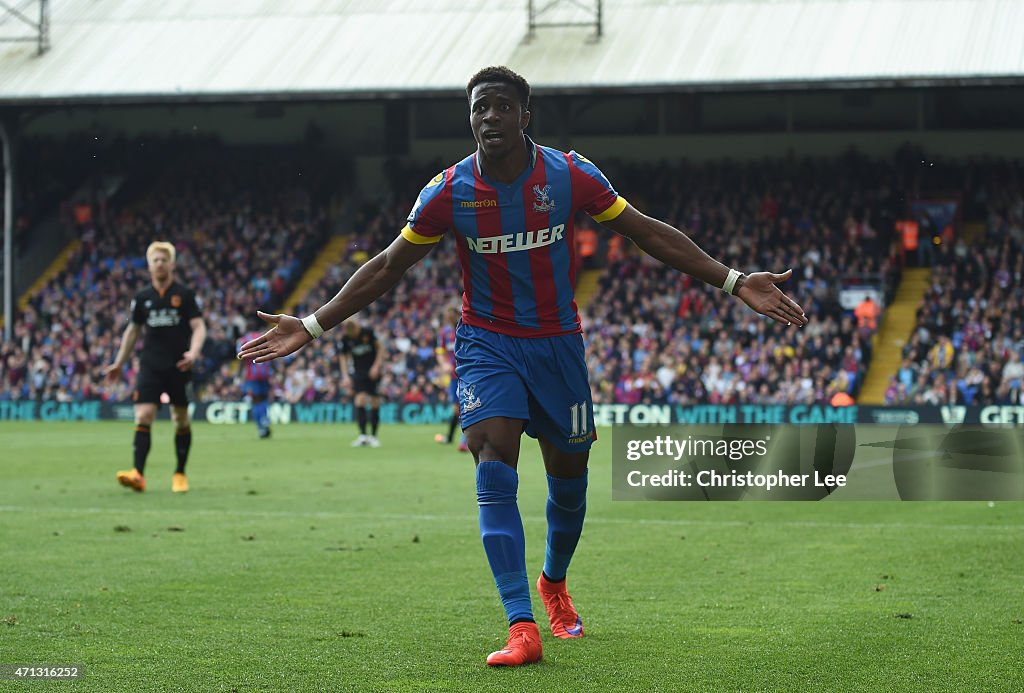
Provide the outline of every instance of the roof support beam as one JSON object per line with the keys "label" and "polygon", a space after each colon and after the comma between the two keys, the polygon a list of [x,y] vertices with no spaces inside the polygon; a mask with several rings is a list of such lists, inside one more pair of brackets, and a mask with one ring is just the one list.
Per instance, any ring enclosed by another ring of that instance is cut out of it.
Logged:
{"label": "roof support beam", "polygon": [[[528,0],[528,27],[527,40],[534,39],[537,28],[552,27],[590,27],[594,29],[592,40],[597,41],[602,37],[603,11],[603,0],[590,0],[586,2],[578,0]],[[580,9],[583,13],[583,18],[578,18]]]}
{"label": "roof support beam", "polygon": [[[17,7],[11,2],[4,0],[0,0],[0,21],[12,17],[22,24],[30,28],[32,33],[23,35],[15,34],[8,36],[0,36],[0,42],[32,42],[37,44],[37,55],[43,55],[50,47],[49,0],[30,0]],[[29,17],[29,11],[33,5],[38,5],[38,21]]]}

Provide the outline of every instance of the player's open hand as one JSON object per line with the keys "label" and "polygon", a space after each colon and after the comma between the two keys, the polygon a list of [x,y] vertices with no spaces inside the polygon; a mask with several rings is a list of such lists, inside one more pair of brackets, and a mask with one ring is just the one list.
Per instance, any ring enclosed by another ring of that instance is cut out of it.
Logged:
{"label": "player's open hand", "polygon": [[103,368],[104,381],[110,384],[116,384],[120,379],[122,366],[116,364],[112,364]]}
{"label": "player's open hand", "polygon": [[179,371],[184,372],[191,370],[198,357],[199,356],[191,351],[188,351],[183,354],[181,359],[176,362],[176,367]]}
{"label": "player's open hand", "polygon": [[313,339],[305,329],[299,319],[293,316],[280,314],[272,315],[258,311],[257,316],[263,320],[274,325],[270,330],[255,339],[243,344],[237,355],[238,359],[261,363],[292,354]]}
{"label": "player's open hand", "polygon": [[752,309],[782,324],[802,326],[808,322],[807,318],[800,306],[780,290],[776,285],[789,279],[792,275],[792,269],[778,275],[770,272],[761,272],[750,274],[736,295]]}

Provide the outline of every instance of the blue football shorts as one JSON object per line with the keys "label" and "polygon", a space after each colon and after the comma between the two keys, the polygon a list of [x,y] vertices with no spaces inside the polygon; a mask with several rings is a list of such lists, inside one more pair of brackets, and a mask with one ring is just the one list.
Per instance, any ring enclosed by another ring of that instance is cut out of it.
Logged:
{"label": "blue football shorts", "polygon": [[270,391],[270,382],[262,380],[244,380],[241,386],[241,390],[244,395],[248,395],[254,398],[261,398],[266,399]]}
{"label": "blue football shorts", "polygon": [[525,420],[525,433],[535,438],[542,436],[561,450],[568,452],[588,451],[596,437],[591,396],[582,335],[574,334],[543,338],[515,337],[460,323],[456,331],[455,349],[461,422],[463,429],[487,418],[505,417]]}

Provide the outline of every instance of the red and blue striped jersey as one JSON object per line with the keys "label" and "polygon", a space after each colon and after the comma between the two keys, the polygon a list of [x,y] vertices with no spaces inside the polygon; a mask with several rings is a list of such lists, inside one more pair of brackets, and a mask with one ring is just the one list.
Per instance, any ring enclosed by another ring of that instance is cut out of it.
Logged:
{"label": "red and blue striped jersey", "polygon": [[[256,363],[251,360],[244,360],[243,365],[244,380],[249,381],[258,381],[265,382],[270,380],[271,374],[271,366],[269,362],[263,363]],[[262,335],[260,331],[253,331],[246,334],[239,340],[236,351],[241,351],[241,345]]]}
{"label": "red and blue striped jersey", "polygon": [[463,276],[462,320],[467,324],[514,336],[545,337],[581,332],[581,327],[574,295],[576,264],[573,221],[577,210],[582,210],[599,222],[616,218],[627,205],[596,166],[581,155],[537,145],[527,138],[532,154],[530,166],[511,185],[492,179],[482,171],[475,153],[437,175],[422,190],[402,232],[403,237],[416,244],[437,243],[446,231],[453,229]]}
{"label": "red and blue striped jersey", "polygon": [[455,355],[455,328],[449,325],[443,325],[440,330],[437,341],[437,353],[445,355],[453,370],[456,364]]}

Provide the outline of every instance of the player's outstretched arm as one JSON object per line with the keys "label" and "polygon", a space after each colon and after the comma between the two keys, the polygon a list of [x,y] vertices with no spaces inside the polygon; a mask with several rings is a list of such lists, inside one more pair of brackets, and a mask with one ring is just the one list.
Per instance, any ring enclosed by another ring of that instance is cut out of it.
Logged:
{"label": "player's outstretched arm", "polygon": [[118,352],[113,363],[104,368],[104,372],[105,380],[112,383],[118,380],[122,368],[128,359],[133,350],[141,330],[141,326],[130,321],[124,330]]}
{"label": "player's outstretched arm", "polygon": [[[628,204],[616,219],[601,222],[607,227],[620,234],[629,238],[644,251],[667,265],[716,287],[723,287],[730,269],[711,257],[685,234],[673,227],[643,214]],[[766,272],[753,273],[742,280],[742,285],[733,292],[752,309],[782,324],[800,326],[807,323],[806,315],[798,304],[777,288],[776,284],[791,278],[791,270],[781,274]]]}
{"label": "player's outstretched arm", "polygon": [[[313,313],[324,332],[328,331],[367,306],[396,285],[406,271],[428,254],[435,244],[414,244],[399,236],[390,246],[363,265],[331,300]],[[314,339],[299,319],[288,315],[274,315],[258,312],[260,318],[275,325],[270,330],[259,337],[244,344],[237,355],[239,359],[260,363],[287,356]]]}

